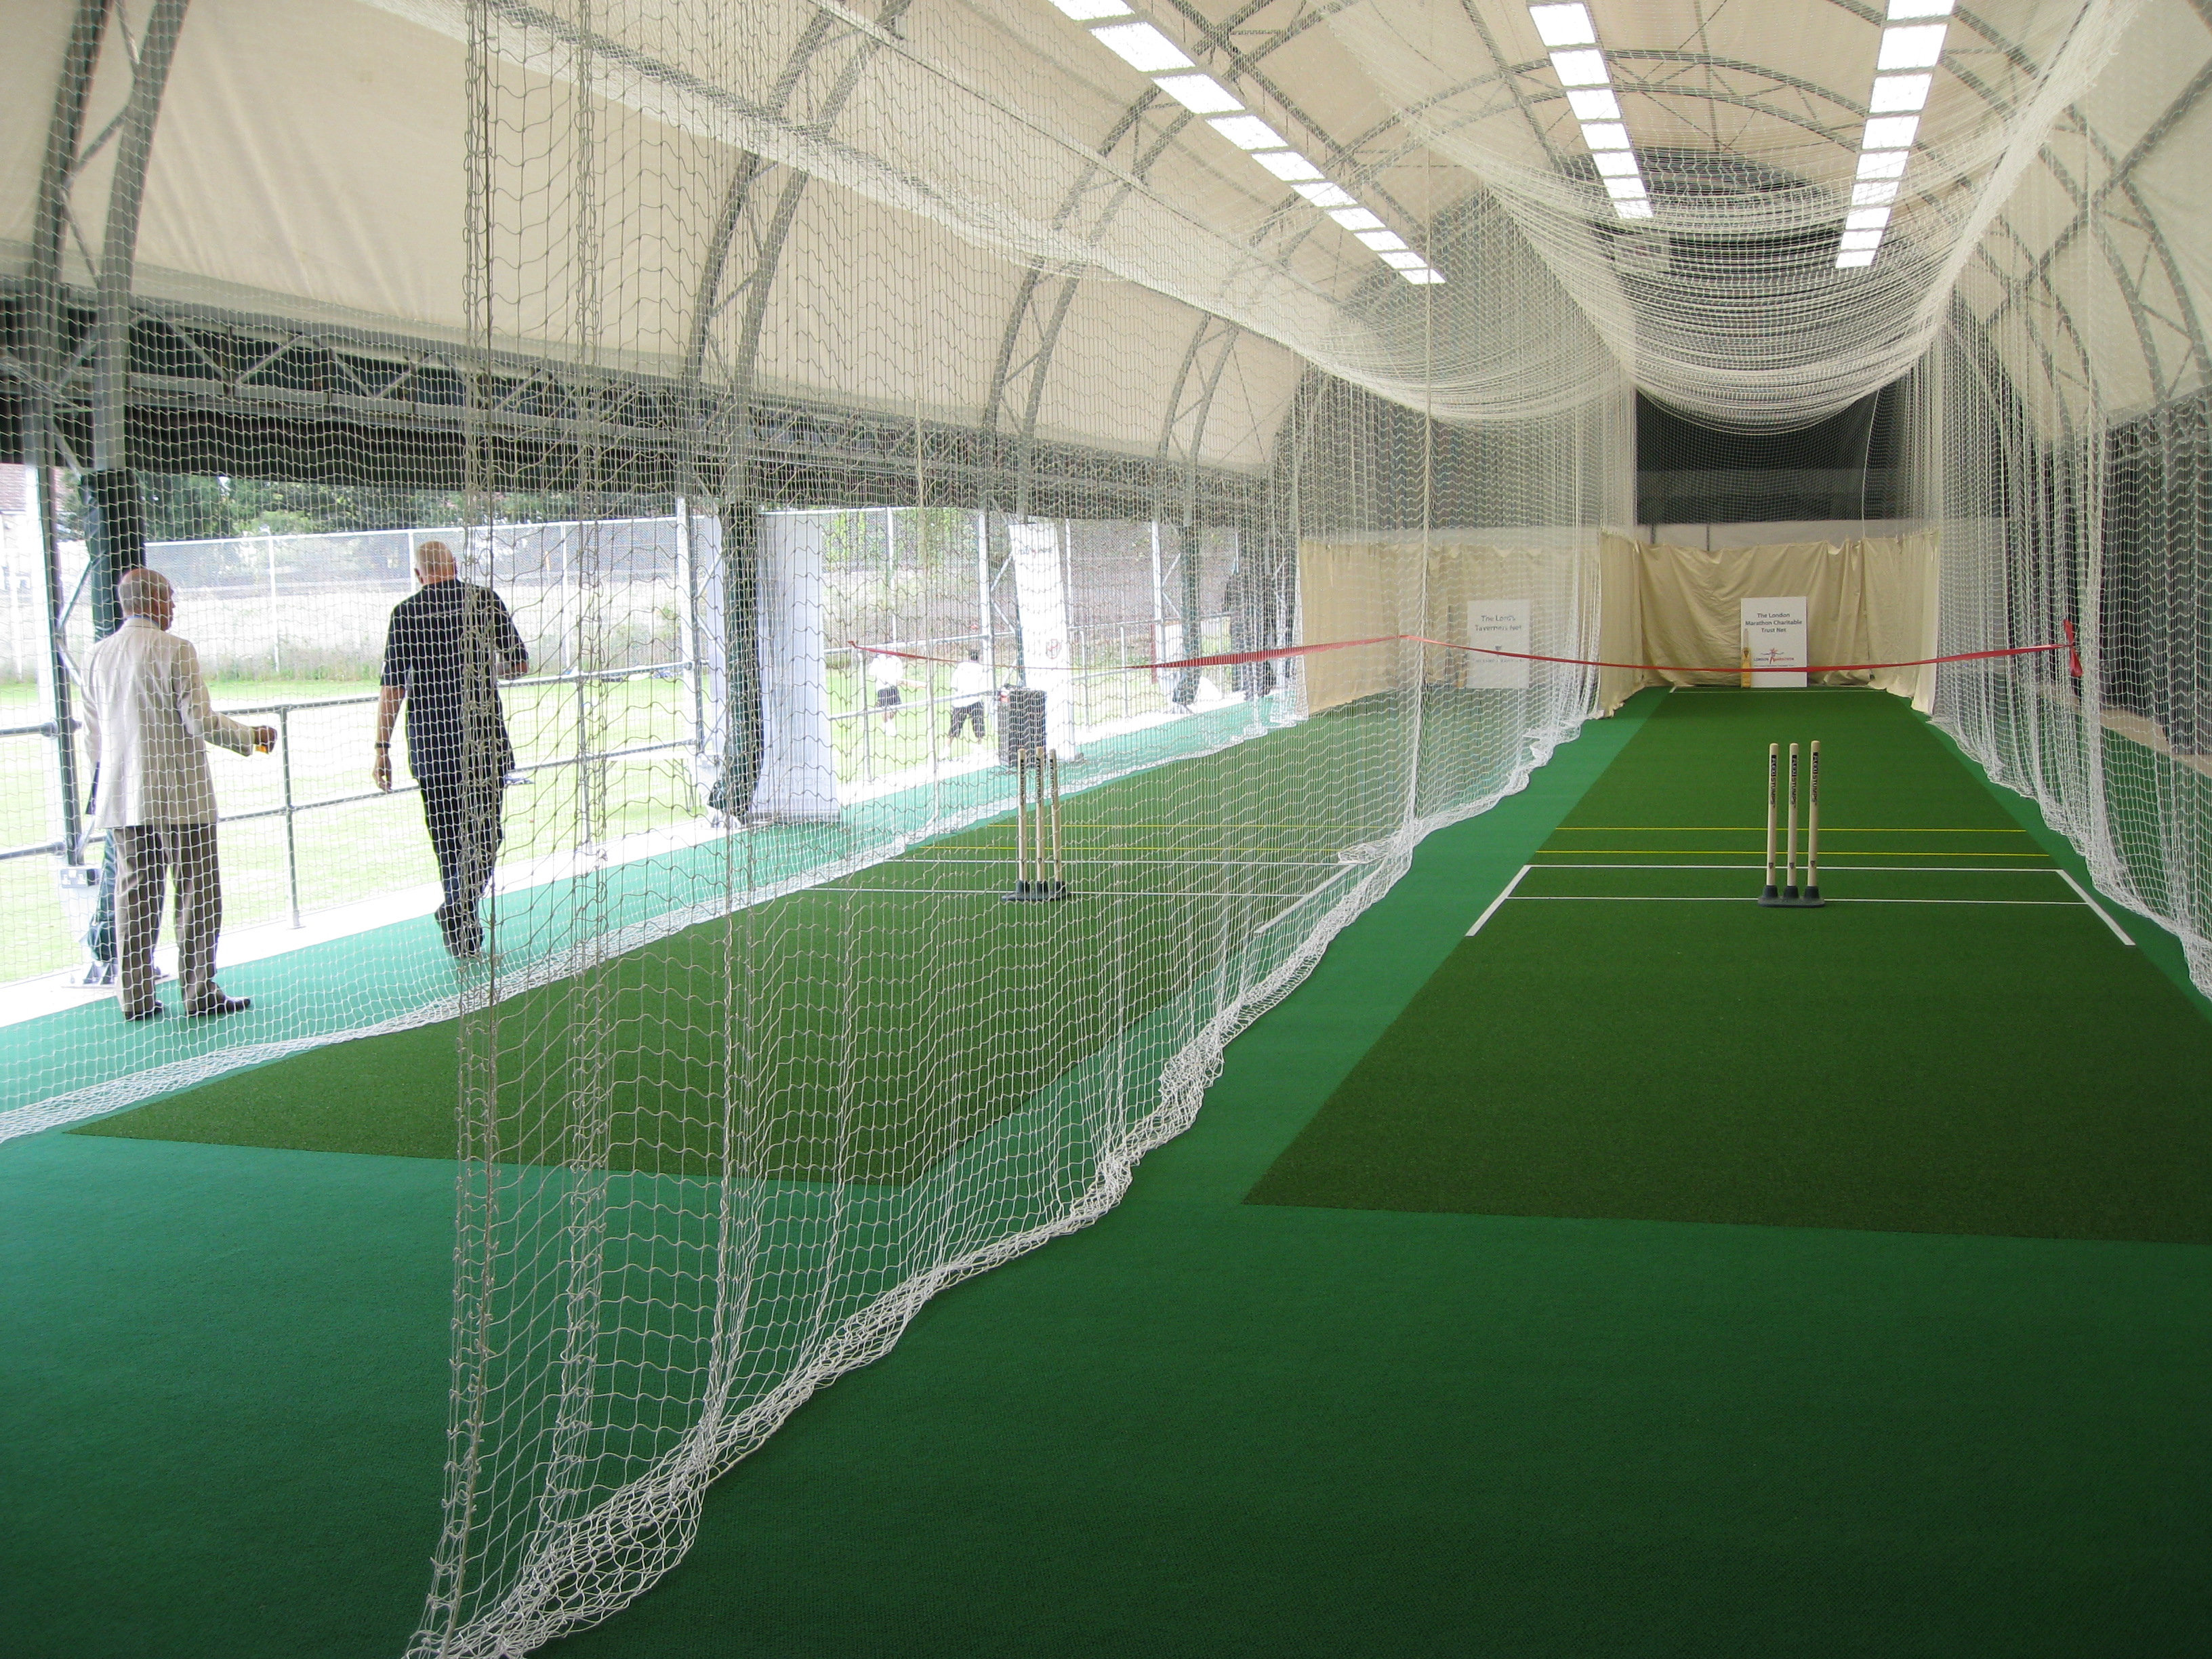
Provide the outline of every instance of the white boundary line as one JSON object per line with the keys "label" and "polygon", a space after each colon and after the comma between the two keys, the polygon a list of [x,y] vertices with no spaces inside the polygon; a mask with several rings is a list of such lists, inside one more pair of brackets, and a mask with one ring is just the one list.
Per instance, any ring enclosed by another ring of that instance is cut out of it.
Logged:
{"label": "white boundary line", "polygon": [[2063,867],[2057,867],[2056,872],[2079,896],[2082,903],[2088,907],[2124,945],[2134,948],[2136,943],[2087,890]]}
{"label": "white boundary line", "polygon": [[1486,924],[1504,902],[1514,896],[1516,888],[1534,866],[1531,865],[1524,865],[1506,888],[1497,896],[1468,931],[1466,937],[1472,938],[1480,932]]}

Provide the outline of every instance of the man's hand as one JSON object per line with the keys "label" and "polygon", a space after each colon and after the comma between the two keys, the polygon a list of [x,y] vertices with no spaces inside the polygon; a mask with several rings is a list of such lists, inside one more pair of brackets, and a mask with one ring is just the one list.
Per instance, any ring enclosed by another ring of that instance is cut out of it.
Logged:
{"label": "man's hand", "polygon": [[387,792],[392,788],[392,769],[389,750],[379,750],[376,753],[372,769],[373,779],[378,789]]}
{"label": "man's hand", "polygon": [[272,726],[258,726],[252,728],[253,743],[259,751],[265,753],[272,750],[277,738],[277,729]]}

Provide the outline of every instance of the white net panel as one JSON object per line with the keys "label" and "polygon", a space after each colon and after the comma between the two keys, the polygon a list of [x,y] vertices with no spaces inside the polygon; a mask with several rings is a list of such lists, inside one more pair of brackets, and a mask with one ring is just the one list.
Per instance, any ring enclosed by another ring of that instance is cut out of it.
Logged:
{"label": "white net panel", "polygon": [[2207,451],[2212,380],[2203,310],[2212,260],[2202,179],[2212,76],[2212,24],[2197,8],[2151,4],[2138,13],[2096,85],[2057,121],[1962,270],[1939,347],[1915,378],[1917,506],[1943,533],[1942,651],[1994,650],[2059,639],[2070,622],[2081,640],[2079,675],[2063,653],[1944,670],[1935,712],[1995,778],[2031,797],[2083,853],[2102,890],[2178,933],[2197,987],[2212,994],[2212,478]]}
{"label": "white net panel", "polygon": [[[1272,180],[1213,176],[1220,141],[1182,111],[1152,112],[1112,203],[1064,211],[1097,155],[1013,112],[1040,40],[1088,45],[1054,12],[1015,5],[940,37],[945,17],[893,13],[896,33],[794,9],[787,30],[704,7],[679,27],[661,7],[605,7],[518,29],[488,10],[477,58],[480,323],[490,344],[558,339],[564,398],[586,404],[616,368],[652,359],[690,373],[696,413],[669,462],[690,538],[707,801],[745,820],[677,851],[581,871],[551,904],[495,902],[498,958],[468,986],[464,1216],[453,1488],[422,1653],[517,1651],[619,1607],[687,1547],[702,1488],[825,1380],[878,1354],[937,1289],[1094,1218],[1116,1200],[1141,1153],[1188,1123],[1229,1036],[1295,982],[1333,933],[1395,878],[1419,835],[1513,790],[1593,707],[1589,671],[1538,663],[1472,674],[1462,653],[1407,643],[1161,672],[1129,665],[1378,635],[1467,641],[1474,607],[1495,600],[1522,619],[1531,653],[1594,654],[1599,525],[1626,513],[1629,402],[1611,357],[1504,215],[1480,198],[1437,217],[1448,283],[1411,285],[1366,254],[1288,236]],[[808,45],[837,66],[799,76],[810,126],[928,175],[890,201],[857,165],[834,180],[703,137],[651,88],[709,84],[764,106]],[[911,437],[867,472],[805,465],[745,392],[834,373],[834,391],[906,412]],[[1000,762],[1035,703],[1059,799],[1044,876],[1066,899],[1015,903],[1014,775]],[[649,778],[583,764],[573,793],[508,792],[507,831],[592,843],[595,813],[653,809]],[[995,372],[1010,441],[973,471],[945,464],[934,422]],[[685,282],[723,234],[744,247],[744,280],[703,307]],[[627,483],[580,429],[557,485],[579,499]],[[622,746],[628,705],[592,690],[578,704],[592,754]],[[1109,419],[1111,447],[1154,458],[1151,477],[1046,442]],[[1319,365],[1175,302],[1201,287]],[[586,563],[569,626],[589,641],[616,613]],[[1002,228],[1057,222],[1054,264],[1022,264],[1039,246]],[[860,514],[805,510],[822,495],[902,504]],[[1431,384],[1464,416],[1445,426],[1421,406]],[[1378,183],[1424,189],[1418,154]],[[485,420],[480,465],[499,465],[496,420]],[[1111,134],[1124,87],[1092,112]]]}

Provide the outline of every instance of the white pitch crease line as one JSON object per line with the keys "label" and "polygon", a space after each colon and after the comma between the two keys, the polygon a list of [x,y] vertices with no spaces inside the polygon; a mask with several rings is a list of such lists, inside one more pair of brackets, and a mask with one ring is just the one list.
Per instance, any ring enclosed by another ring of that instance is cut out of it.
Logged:
{"label": "white pitch crease line", "polygon": [[[1955,873],[2064,873],[2053,866],[1850,866],[1822,862],[1820,872],[1905,873],[1936,872]],[[1635,870],[1764,870],[1764,864],[1720,865],[1717,864],[1547,864],[1539,867],[1547,869]]]}
{"label": "white pitch crease line", "polygon": [[2133,948],[2136,943],[2133,939],[2097,901],[2071,874],[2062,867],[2057,867],[2057,872],[2079,896],[2081,902],[2093,910],[2105,925],[2124,945]]}
{"label": "white pitch crease line", "polygon": [[1476,935],[1502,905],[1515,895],[1515,890],[1535,866],[1524,865],[1509,884],[1488,906],[1468,930],[1466,937],[1471,938]]}

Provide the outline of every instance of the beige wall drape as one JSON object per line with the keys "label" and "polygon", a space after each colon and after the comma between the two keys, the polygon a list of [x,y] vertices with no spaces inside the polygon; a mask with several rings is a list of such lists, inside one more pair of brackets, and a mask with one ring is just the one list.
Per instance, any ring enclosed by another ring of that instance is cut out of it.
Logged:
{"label": "beige wall drape", "polygon": [[[1306,644],[1412,635],[1460,644],[1468,643],[1468,606],[1475,600],[1518,599],[1530,601],[1530,650],[1563,656],[1583,656],[1601,599],[1585,532],[1561,532],[1554,544],[1540,530],[1528,545],[1498,545],[1450,540],[1307,542],[1300,549],[1300,639]],[[1318,653],[1304,659],[1307,711],[1313,714],[1371,694],[1407,686],[1415,673],[1432,683],[1458,683],[1465,669],[1466,654],[1448,649],[1389,642]]]}

